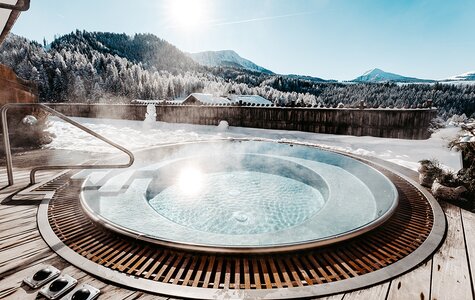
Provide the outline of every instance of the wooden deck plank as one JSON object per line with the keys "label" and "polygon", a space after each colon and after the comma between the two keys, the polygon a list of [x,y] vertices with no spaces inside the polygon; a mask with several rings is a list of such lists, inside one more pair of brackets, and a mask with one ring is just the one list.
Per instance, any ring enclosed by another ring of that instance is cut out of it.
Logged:
{"label": "wooden deck plank", "polygon": [[[156,258],[158,257],[159,253],[160,252],[155,252],[155,254],[151,257],[148,260],[140,269],[135,272],[135,275],[141,275]],[[158,266],[162,260],[166,255],[166,253],[162,253],[162,255],[155,263],[151,270],[149,270],[145,276],[145,278],[148,278],[153,275],[151,274],[153,273],[152,270],[155,270]]]}
{"label": "wooden deck plank", "polygon": [[467,258],[461,220],[461,215],[460,208],[448,203],[440,203],[446,215],[448,229],[445,242],[433,257],[433,262],[431,294],[431,299],[472,299],[472,292]]}
{"label": "wooden deck plank", "polygon": [[16,227],[15,224],[25,224],[25,220],[29,220],[29,221],[34,223],[36,220],[36,213],[34,212],[30,212],[23,214],[24,215],[20,219],[18,215],[2,215],[3,220],[0,224],[0,230],[9,229]]}
{"label": "wooden deck plank", "polygon": [[0,251],[0,275],[5,272],[13,268],[18,264],[24,263],[33,262],[37,259],[53,254],[52,253],[49,248],[44,242],[43,240],[38,239],[22,245],[9,249],[5,251]]}
{"label": "wooden deck plank", "polygon": [[217,265],[215,273],[215,276],[213,284],[213,288],[219,288],[219,284],[222,271],[223,261],[223,256],[222,258],[221,256],[217,258]]}
{"label": "wooden deck plank", "polygon": [[213,270],[214,265],[216,258],[215,256],[211,256],[211,257],[209,260],[208,266],[206,271],[204,280],[203,285],[204,288],[207,288],[210,283],[211,277]]}
{"label": "wooden deck plank", "polygon": [[182,285],[187,286],[190,280],[193,273],[195,272],[197,265],[198,256],[193,256],[192,259],[192,261],[190,265],[191,266],[187,271],[184,279]]}
{"label": "wooden deck plank", "polygon": [[198,285],[202,276],[202,275],[205,270],[204,268],[206,263],[206,258],[201,257],[200,259],[200,263],[194,278],[193,280],[192,287],[198,287]]}
{"label": "wooden deck plank", "polygon": [[473,290],[475,284],[474,279],[475,281],[475,213],[461,209],[462,222],[463,226],[467,252],[469,270],[470,270],[472,285],[472,295],[475,299],[475,290]]}
{"label": "wooden deck plank", "polygon": [[31,231],[33,232],[28,232],[16,235],[17,236],[8,237],[10,238],[1,241],[0,248],[0,252],[6,251],[24,244],[30,243],[32,241],[41,239],[41,237],[36,233],[38,232]]}
{"label": "wooden deck plank", "polygon": [[21,227],[11,227],[1,231],[0,238],[0,240],[2,243],[12,237],[16,237],[22,234],[26,234],[33,233],[38,235],[38,232],[36,222],[32,222],[28,221],[27,222],[21,223]]}
{"label": "wooden deck plank", "polygon": [[283,286],[279,276],[279,274],[275,265],[275,263],[272,259],[272,261],[270,261],[271,273],[272,271],[273,278],[277,288],[282,288]]}
{"label": "wooden deck plank", "polygon": [[231,276],[231,261],[226,260],[224,270],[225,270],[224,275],[224,289],[228,289],[230,288]]}
{"label": "wooden deck plank", "polygon": [[235,262],[234,283],[234,289],[240,289],[240,277],[241,273],[240,268],[240,260],[238,257],[236,260],[235,258]]}
{"label": "wooden deck plank", "polygon": [[262,287],[260,278],[259,273],[259,268],[257,262],[258,261],[254,258],[255,259],[250,260],[252,267],[253,276],[254,280],[255,288],[257,289],[261,289]]}
{"label": "wooden deck plank", "polygon": [[[157,295],[153,295],[142,292],[136,292],[132,294],[125,298],[122,299],[127,300],[138,299],[143,300],[163,300],[172,299],[170,298]],[[102,299],[101,297],[100,299]]]}
{"label": "wooden deck plank", "polygon": [[174,278],[172,284],[178,284],[182,278],[183,273],[186,271],[190,257],[191,256],[187,255],[181,265],[178,269],[177,273],[174,276]]}
{"label": "wooden deck plank", "polygon": [[319,297],[315,298],[312,299],[325,300],[342,300],[344,296],[344,294],[339,294],[335,295],[323,297]]}
{"label": "wooden deck plank", "polygon": [[431,282],[432,264],[432,260],[425,263],[414,270],[408,273],[394,279],[392,281],[387,299],[387,300],[410,299],[429,299],[430,294]]}
{"label": "wooden deck plank", "polygon": [[0,299],[26,299],[24,300],[32,299],[36,299],[37,294],[37,290],[33,290],[26,285],[22,283],[23,279],[28,276],[30,276],[38,269],[44,264],[42,263],[38,263],[36,264],[31,264],[27,267],[1,279],[0,282]]}
{"label": "wooden deck plank", "polygon": [[244,285],[245,289],[250,289],[251,287],[250,270],[248,262],[248,260],[243,260],[244,264]]}
{"label": "wooden deck plank", "polygon": [[343,300],[356,300],[381,299],[385,299],[389,288],[390,283],[388,282],[381,284],[376,286],[365,289],[358,290],[350,293],[346,293],[343,298]]}

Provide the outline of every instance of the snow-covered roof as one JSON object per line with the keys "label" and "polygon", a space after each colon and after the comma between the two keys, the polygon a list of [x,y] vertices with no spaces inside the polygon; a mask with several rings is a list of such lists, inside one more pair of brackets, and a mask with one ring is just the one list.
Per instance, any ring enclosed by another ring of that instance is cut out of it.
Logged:
{"label": "snow-covered roof", "polygon": [[273,104],[272,102],[258,95],[233,95],[229,97],[233,102],[237,102],[242,101],[242,103],[256,104],[265,105],[269,105]]}
{"label": "snow-covered roof", "polygon": [[135,99],[131,101],[131,103],[136,104],[159,104],[165,101],[163,100],[147,100],[139,99]]}
{"label": "snow-covered roof", "polygon": [[184,99],[176,99],[174,100],[169,100],[165,101],[165,104],[181,104],[186,100]]}
{"label": "snow-covered roof", "polygon": [[136,104],[176,104],[181,104],[183,103],[185,99],[166,100],[149,100],[135,99],[131,101],[131,103]]}
{"label": "snow-covered roof", "polygon": [[186,103],[186,101],[192,97],[193,97],[198,101],[201,103],[206,104],[229,104],[232,102],[228,99],[223,97],[214,96],[210,94],[198,93],[191,93],[187,98],[182,101]]}
{"label": "snow-covered roof", "polygon": [[272,105],[272,102],[258,95],[230,95],[226,97],[222,96],[215,96],[211,94],[199,93],[192,93],[185,99],[180,101],[187,103],[191,102],[192,97],[197,101],[203,104],[235,104],[239,102],[250,104],[268,105]]}

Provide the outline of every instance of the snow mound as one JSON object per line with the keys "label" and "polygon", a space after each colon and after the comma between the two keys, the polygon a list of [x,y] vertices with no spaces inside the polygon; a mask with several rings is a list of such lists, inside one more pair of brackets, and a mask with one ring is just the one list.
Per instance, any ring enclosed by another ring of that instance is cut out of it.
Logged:
{"label": "snow mound", "polygon": [[221,120],[218,125],[218,127],[217,125],[219,131],[227,131],[229,129],[229,125],[227,121],[223,120]]}
{"label": "snow mound", "polygon": [[[455,127],[443,128],[433,133],[429,140],[412,140],[381,138],[365,136],[360,137],[341,135],[321,134],[306,132],[236,127],[230,127],[224,119],[218,126],[211,126],[157,122],[147,127],[143,121],[116,120],[104,119],[72,118],[80,123],[117,143],[133,150],[169,143],[177,143],[191,141],[243,138],[251,140],[285,142],[313,146],[317,145],[321,147],[364,156],[371,156],[389,161],[416,170],[417,170],[419,160],[435,158],[444,166],[455,171],[460,169],[460,152],[451,151],[447,146],[449,141],[455,137],[461,128]],[[44,148],[103,153],[117,153],[117,150],[86,133],[54,117],[50,117],[50,126],[48,130],[56,135],[52,142]]]}

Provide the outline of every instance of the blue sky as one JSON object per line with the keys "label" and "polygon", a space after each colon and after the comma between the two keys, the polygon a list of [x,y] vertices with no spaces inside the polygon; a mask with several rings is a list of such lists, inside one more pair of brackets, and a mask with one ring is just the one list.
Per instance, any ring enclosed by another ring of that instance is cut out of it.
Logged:
{"label": "blue sky", "polygon": [[21,15],[12,31],[17,34],[39,41],[51,41],[55,35],[68,33],[76,29],[92,31],[106,31],[131,34],[147,32],[155,34],[187,52],[231,49],[256,63],[277,73],[310,75],[330,79],[346,80],[355,78],[367,70],[377,67],[389,72],[422,78],[437,79],[475,70],[475,1],[471,0],[302,0],[165,0],[161,1],[141,0],[103,0],[97,1],[31,0],[31,9]]}

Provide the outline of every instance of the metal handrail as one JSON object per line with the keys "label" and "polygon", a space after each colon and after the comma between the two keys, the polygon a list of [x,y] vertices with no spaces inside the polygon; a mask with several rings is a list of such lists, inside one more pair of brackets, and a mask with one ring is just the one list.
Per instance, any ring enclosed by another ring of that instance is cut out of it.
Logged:
{"label": "metal handrail", "polygon": [[15,10],[20,11],[25,11],[29,9],[30,5],[30,0],[23,0],[18,3],[13,5],[11,4],[4,3],[0,3],[0,8],[5,9]]}
{"label": "metal handrail", "polygon": [[56,170],[79,169],[101,169],[124,168],[130,167],[134,161],[134,157],[131,151],[113,142],[90,129],[73,120],[51,108],[45,105],[38,103],[6,103],[1,109],[1,115],[3,134],[4,145],[6,157],[6,161],[8,180],[8,185],[10,186],[14,184],[12,159],[9,135],[7,117],[7,112],[10,107],[38,107],[56,116],[66,122],[86,132],[112,146],[123,152],[129,156],[129,162],[126,164],[117,164],[95,165],[88,164],[82,165],[61,165],[41,166],[33,168],[30,173],[30,183],[31,185],[35,184],[35,173],[42,170]]}

